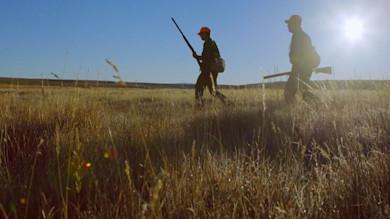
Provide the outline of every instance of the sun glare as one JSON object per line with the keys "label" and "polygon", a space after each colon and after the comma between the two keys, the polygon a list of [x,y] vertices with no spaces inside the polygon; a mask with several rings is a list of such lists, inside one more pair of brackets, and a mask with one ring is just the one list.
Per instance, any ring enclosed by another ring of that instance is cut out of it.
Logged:
{"label": "sun glare", "polygon": [[358,40],[361,39],[364,31],[363,24],[361,20],[357,18],[350,18],[344,21],[343,27],[344,37],[350,41],[353,42]]}

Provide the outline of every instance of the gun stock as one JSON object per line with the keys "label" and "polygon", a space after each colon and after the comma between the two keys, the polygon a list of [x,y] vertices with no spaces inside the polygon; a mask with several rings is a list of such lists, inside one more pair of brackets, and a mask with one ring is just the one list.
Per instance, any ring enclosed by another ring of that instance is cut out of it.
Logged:
{"label": "gun stock", "polygon": [[[317,68],[313,69],[313,72],[318,73],[332,74],[332,69],[329,65],[329,67]],[[290,72],[285,72],[283,73],[279,73],[277,74],[264,76],[263,79],[267,79],[277,77],[286,75],[290,75],[292,73]]]}
{"label": "gun stock", "polygon": [[[192,53],[196,53],[195,51],[185,36],[178,25],[175,21],[174,18],[171,18],[173,22],[181,34],[186,43],[192,52]],[[201,63],[197,58],[198,65],[201,67]]]}

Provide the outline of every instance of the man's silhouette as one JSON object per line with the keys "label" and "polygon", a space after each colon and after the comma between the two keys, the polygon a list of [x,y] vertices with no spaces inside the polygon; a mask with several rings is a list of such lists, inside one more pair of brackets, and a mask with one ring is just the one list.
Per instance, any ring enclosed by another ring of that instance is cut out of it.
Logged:
{"label": "man's silhouette", "polygon": [[203,92],[205,87],[207,87],[211,95],[220,99],[224,104],[226,101],[226,97],[221,93],[217,89],[217,82],[218,72],[212,72],[211,68],[211,64],[215,61],[215,58],[220,56],[218,47],[214,40],[211,39],[210,34],[211,30],[207,27],[202,27],[198,34],[204,42],[202,54],[203,55],[199,56],[195,53],[193,53],[193,57],[201,61],[201,72],[197,80],[195,87],[195,96],[198,106],[203,106]]}
{"label": "man's silhouette", "polygon": [[314,68],[319,66],[319,57],[312,45],[310,37],[303,31],[301,26],[302,18],[298,15],[292,15],[289,19],[285,21],[288,25],[289,32],[293,34],[291,40],[289,56],[292,66],[291,73],[287,82],[284,93],[286,101],[289,103],[293,102],[295,99],[295,95],[299,89],[305,101],[306,100],[312,98],[316,98],[309,90],[308,84]]}

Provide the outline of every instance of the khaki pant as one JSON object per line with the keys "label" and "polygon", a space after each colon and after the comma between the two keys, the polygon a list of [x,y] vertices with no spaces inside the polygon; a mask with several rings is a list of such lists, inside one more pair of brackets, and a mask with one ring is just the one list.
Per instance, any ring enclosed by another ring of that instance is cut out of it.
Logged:
{"label": "khaki pant", "polygon": [[291,72],[291,73],[286,84],[284,93],[286,102],[290,103],[294,101],[295,100],[295,96],[298,90],[300,91],[304,100],[315,97],[310,91],[309,88],[308,84],[310,80],[310,78],[312,74],[312,69],[310,68],[299,68],[295,66],[293,66]]}
{"label": "khaki pant", "polygon": [[195,96],[196,100],[200,102],[200,104],[203,104],[203,100],[202,98],[205,87],[207,87],[210,93],[213,97],[216,97],[225,103],[226,98],[223,94],[218,91],[217,90],[217,81],[218,73],[206,73],[202,72],[199,76],[197,80],[197,82],[195,86]]}

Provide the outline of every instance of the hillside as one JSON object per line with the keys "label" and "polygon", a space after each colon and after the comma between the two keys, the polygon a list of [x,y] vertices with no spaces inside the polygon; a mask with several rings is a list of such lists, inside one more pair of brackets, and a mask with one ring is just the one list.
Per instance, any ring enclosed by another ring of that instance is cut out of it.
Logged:
{"label": "hillside", "polygon": [[[123,86],[113,81],[80,80],[79,81],[73,80],[41,79],[13,78],[0,77],[0,85],[12,85],[46,86],[83,87],[107,87],[111,88],[118,87],[123,87]],[[313,81],[311,85],[315,88],[321,89],[325,88],[330,89],[368,89],[370,90],[380,88],[390,88],[390,80],[325,80],[323,81]],[[127,88],[136,88],[153,89],[162,88],[185,89],[193,89],[195,84],[185,83],[147,83],[125,82]],[[238,89],[247,88],[262,88],[263,83],[253,83],[255,84],[237,85],[217,85],[221,88],[234,88]],[[284,88],[285,81],[279,82],[273,82],[265,83],[265,88],[272,89],[279,89]]]}

